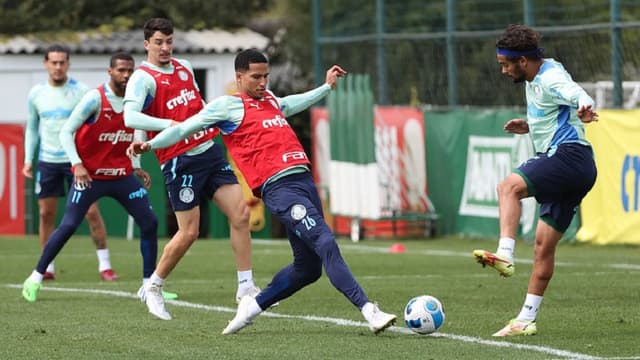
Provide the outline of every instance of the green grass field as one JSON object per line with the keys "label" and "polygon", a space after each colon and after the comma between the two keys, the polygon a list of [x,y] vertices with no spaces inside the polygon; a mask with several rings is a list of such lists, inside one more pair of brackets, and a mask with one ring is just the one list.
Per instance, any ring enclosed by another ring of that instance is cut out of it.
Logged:
{"label": "green grass field", "polygon": [[[121,279],[114,283],[100,282],[95,251],[88,237],[73,237],[56,260],[57,280],[43,284],[37,303],[28,303],[20,296],[20,286],[36,265],[40,252],[36,237],[14,238],[0,237],[0,359],[386,359],[640,359],[640,248],[620,246],[605,247],[563,244],[558,248],[556,273],[544,300],[538,320],[538,335],[530,337],[497,339],[490,336],[519,312],[526,290],[533,252],[532,245],[519,242],[516,248],[516,275],[509,279],[501,279],[492,269],[482,269],[469,255],[474,248],[496,249],[496,241],[449,238],[402,241],[407,248],[405,254],[390,254],[388,249],[392,242],[387,240],[366,240],[356,244],[340,239],[342,254],[370,298],[378,301],[383,310],[397,314],[400,321],[387,331],[377,336],[370,333],[359,312],[332,287],[325,276],[256,319],[254,325],[234,335],[221,336],[220,332],[235,313],[236,274],[228,241],[198,240],[169,278],[166,289],[180,293],[180,300],[168,302],[167,307],[174,317],[171,321],[156,320],[134,295],[140,283],[141,263],[137,241],[110,238],[111,259]],[[402,313],[405,304],[411,297],[421,294],[434,295],[442,301],[446,310],[446,322],[438,333],[428,336],[414,335],[404,327]],[[291,261],[291,252],[286,240],[254,240],[254,275],[259,286],[265,286],[275,271]]]}

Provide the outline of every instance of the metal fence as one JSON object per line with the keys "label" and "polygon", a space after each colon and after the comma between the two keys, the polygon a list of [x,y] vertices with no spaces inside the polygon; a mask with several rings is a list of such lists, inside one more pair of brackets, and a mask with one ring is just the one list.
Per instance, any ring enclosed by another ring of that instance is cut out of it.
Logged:
{"label": "metal fence", "polygon": [[545,57],[551,57],[563,63],[577,82],[583,83],[593,96],[600,93],[600,107],[636,106],[637,96],[634,82],[640,79],[640,0],[375,0],[312,0],[314,63],[317,81],[324,79],[324,70],[329,64],[340,63],[352,73],[370,73],[377,104],[427,104],[434,107],[485,106],[522,106],[523,92],[515,91],[512,83],[501,74],[495,58],[495,39],[509,23],[529,24],[543,35],[541,45],[545,50]]}

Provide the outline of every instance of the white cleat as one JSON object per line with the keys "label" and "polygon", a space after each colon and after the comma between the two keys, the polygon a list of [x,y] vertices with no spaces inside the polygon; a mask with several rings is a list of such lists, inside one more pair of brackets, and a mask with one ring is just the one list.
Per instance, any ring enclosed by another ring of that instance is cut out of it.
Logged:
{"label": "white cleat", "polygon": [[252,297],[247,295],[242,297],[239,303],[236,316],[232,319],[222,332],[223,335],[231,334],[235,333],[248,326],[252,324],[252,318],[250,318],[248,312],[249,306],[253,300],[255,303],[255,299]]}
{"label": "white cleat", "polygon": [[238,288],[236,295],[235,302],[236,300],[236,304],[239,304],[242,298],[242,297],[247,296],[254,298],[260,293],[261,289],[254,285],[250,287]]}
{"label": "white cleat", "polygon": [[374,334],[378,334],[395,323],[396,319],[396,315],[386,313],[380,310],[376,304],[369,302],[364,305],[361,311],[363,315],[369,324],[369,328]]}
{"label": "white cleat", "polygon": [[[242,297],[245,296],[249,296],[253,298],[254,298],[261,292],[260,288],[254,285],[253,286],[241,289],[240,288],[237,290],[236,297],[236,304],[239,304]],[[270,308],[274,308],[280,305],[278,301],[270,306]]]}
{"label": "white cleat", "polygon": [[164,300],[162,293],[162,287],[155,284],[151,284],[141,286],[138,292],[138,296],[142,302],[146,303],[149,312],[158,318],[164,320],[171,320],[172,318],[170,314],[166,311]]}

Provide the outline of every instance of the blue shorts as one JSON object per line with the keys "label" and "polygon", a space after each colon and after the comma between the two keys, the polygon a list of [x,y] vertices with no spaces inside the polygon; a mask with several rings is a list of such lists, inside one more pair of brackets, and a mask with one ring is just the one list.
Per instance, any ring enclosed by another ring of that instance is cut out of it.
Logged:
{"label": "blue shorts", "polygon": [[220,186],[228,184],[237,184],[238,181],[230,165],[224,156],[221,148],[217,143],[204,152],[193,156],[182,154],[166,162],[162,168],[169,200],[174,211],[186,211],[198,206],[201,197],[211,199]]}
{"label": "blue shorts", "polygon": [[565,143],[551,149],[545,153],[539,153],[519,167],[514,172],[522,176],[526,183],[529,195],[534,197],[540,205],[540,218],[559,232],[564,233],[570,224],[579,204],[593,186],[597,175],[597,171],[591,147],[575,143]]}
{"label": "blue shorts", "polygon": [[103,197],[111,197],[121,204],[127,211],[138,223],[155,218],[148,197],[148,193],[135,175],[131,174],[125,177],[112,180],[100,180],[94,179],[91,183],[91,187],[85,188],[75,185],[70,189],[66,204],[65,213],[63,220],[68,221],[76,227],[82,222],[91,204]]}
{"label": "blue shorts", "polygon": [[[316,249],[318,239],[324,238],[334,239],[332,231],[325,222],[322,206],[312,175],[308,171],[285,176],[265,186],[262,194],[262,198],[267,208],[277,217],[287,230],[291,241],[302,237],[310,249]],[[299,246],[293,241],[292,246]]]}
{"label": "blue shorts", "polygon": [[35,185],[35,193],[39,199],[53,197],[64,197],[73,182],[73,176],[70,163],[54,163],[39,161],[37,165],[37,171]]}

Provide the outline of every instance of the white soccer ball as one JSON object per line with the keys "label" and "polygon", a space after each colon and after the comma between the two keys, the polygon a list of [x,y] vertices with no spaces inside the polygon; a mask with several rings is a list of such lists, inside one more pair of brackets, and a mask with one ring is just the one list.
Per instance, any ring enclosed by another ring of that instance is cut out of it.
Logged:
{"label": "white soccer ball", "polygon": [[435,297],[427,295],[423,295],[412,298],[405,307],[404,312],[405,323],[408,328],[419,334],[431,334],[438,330],[445,322],[445,312],[441,302]]}

